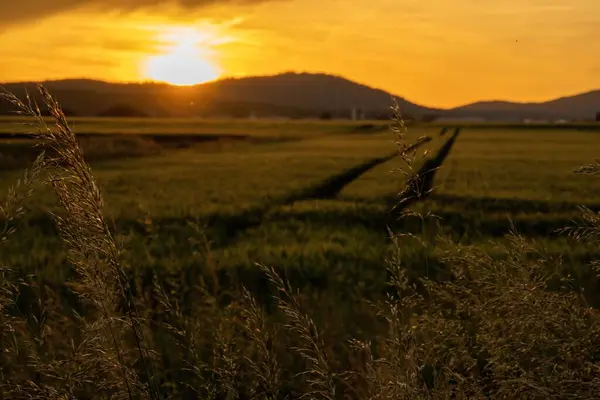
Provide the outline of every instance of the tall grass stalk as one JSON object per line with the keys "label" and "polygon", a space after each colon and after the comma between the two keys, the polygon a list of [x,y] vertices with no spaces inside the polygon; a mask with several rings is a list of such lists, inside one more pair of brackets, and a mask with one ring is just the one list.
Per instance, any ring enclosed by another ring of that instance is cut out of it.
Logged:
{"label": "tall grass stalk", "polygon": [[257,384],[253,391],[253,398],[268,400],[275,400],[279,398],[279,394],[281,375],[281,367],[277,358],[275,347],[277,337],[274,330],[268,328],[264,312],[250,292],[245,288],[243,288],[243,326],[250,340],[254,345],[255,351],[254,357],[247,357],[246,359],[250,366],[250,368],[255,377]]}
{"label": "tall grass stalk", "polygon": [[[64,212],[53,215],[68,251],[69,260],[79,274],[76,290],[90,305],[100,311],[100,319],[85,326],[92,331],[105,330],[111,339],[115,359],[111,361],[115,364],[120,372],[123,386],[129,398],[133,399],[140,387],[152,397],[156,395],[151,383],[147,350],[132,296],[127,275],[120,262],[120,252],[104,218],[102,196],[88,165],[76,137],[58,103],[41,84],[38,89],[44,103],[54,121],[52,128],[47,124],[37,103],[28,94],[26,103],[10,93],[2,93],[2,97],[11,103],[18,109],[20,114],[30,117],[34,120],[35,137],[40,140],[51,155],[44,164],[49,174],[49,180]],[[138,355],[145,374],[145,383],[139,380],[128,364],[125,358],[125,351],[122,341],[126,325],[133,334]],[[125,319],[117,312],[119,307],[125,307]],[[107,349],[96,349],[105,354]]]}
{"label": "tall grass stalk", "polygon": [[296,295],[292,294],[290,285],[271,267],[261,265],[260,268],[277,291],[279,295],[275,297],[278,309],[288,318],[289,322],[286,326],[289,332],[299,335],[301,345],[294,348],[308,364],[308,369],[303,373],[307,378],[307,382],[310,388],[304,395],[313,398],[321,398],[329,400],[336,400],[336,385],[337,375],[330,369],[329,357],[325,349],[325,345],[314,322],[302,309],[299,299]]}

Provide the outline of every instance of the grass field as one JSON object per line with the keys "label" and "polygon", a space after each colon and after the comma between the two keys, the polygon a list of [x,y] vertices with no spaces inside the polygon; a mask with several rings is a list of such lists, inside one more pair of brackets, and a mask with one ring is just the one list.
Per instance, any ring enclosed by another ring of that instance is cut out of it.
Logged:
{"label": "grass field", "polygon": [[[566,269],[587,290],[589,302],[599,305],[598,282],[588,263],[600,255],[594,244],[575,244],[556,231],[580,219],[579,205],[600,207],[600,180],[571,172],[596,158],[600,147],[600,133],[575,129],[524,129],[463,127],[456,135],[440,135],[439,125],[410,126],[408,141],[427,135],[431,140],[417,148],[418,155],[430,150],[414,167],[428,169],[435,189],[429,196],[408,206],[413,211],[434,213],[437,217],[403,217],[391,211],[405,182],[405,176],[394,170],[404,165],[395,152],[394,135],[377,125],[330,122],[281,122],[158,120],[73,120],[74,129],[87,133],[124,134],[140,138],[116,146],[117,139],[86,139],[93,171],[106,201],[106,215],[118,241],[123,242],[123,260],[143,294],[148,277],[158,276],[174,288],[177,300],[189,303],[188,285],[197,279],[219,288],[212,294],[223,293],[242,283],[264,301],[268,289],[255,262],[278,267],[298,288],[304,288],[313,320],[323,329],[327,345],[348,337],[366,337],[380,327],[356,299],[378,299],[386,292],[389,273],[382,261],[400,251],[403,265],[413,278],[443,274],[438,247],[407,241],[398,248],[392,245],[388,231],[411,233],[428,244],[441,232],[460,245],[476,245],[495,257],[504,257],[497,246],[505,242],[512,223],[526,238],[537,240],[550,254],[564,256]],[[50,212],[61,212],[49,186],[38,185],[15,234],[3,247],[1,261],[27,276],[63,291],[78,275],[68,262]],[[34,157],[29,141],[6,139],[0,145],[0,190],[4,193],[20,174],[19,168]],[[143,135],[213,135],[209,139],[172,146]],[[13,133],[13,121],[1,120],[0,133]],[[254,141],[247,138],[271,138],[267,141]],[[226,135],[240,135],[235,141]]]}
{"label": "grass field", "polygon": [[[431,224],[408,219],[401,222],[390,212],[403,185],[404,177],[397,169],[403,165],[398,158],[385,159],[395,152],[394,136],[389,132],[357,133],[351,124],[290,123],[305,132],[301,139],[264,144],[241,141],[219,147],[202,144],[183,149],[169,149],[142,157],[121,156],[92,164],[93,172],[104,194],[107,215],[118,232],[128,235],[131,246],[152,254],[152,261],[159,269],[190,269],[195,249],[187,245],[189,238],[197,236],[199,228],[212,244],[212,259],[221,270],[253,269],[256,261],[298,270],[310,282],[313,274],[327,281],[339,280],[345,288],[349,282],[374,286],[380,274],[369,283],[361,274],[370,275],[391,248],[386,238],[388,226],[425,235],[433,235]],[[600,182],[571,172],[583,162],[593,160],[600,145],[600,135],[574,130],[464,129],[436,173],[431,198],[410,207],[420,212],[431,211],[441,218],[433,220],[442,230],[464,244],[485,244],[506,234],[512,223],[526,235],[539,238],[558,251],[567,248],[582,260],[590,259],[597,252],[568,245],[556,232],[579,217],[578,206],[600,204]],[[52,224],[46,213],[57,205],[48,188],[42,188],[28,206],[27,229],[21,229],[22,238],[4,252],[10,265],[28,268],[35,266],[45,275],[64,279],[64,256],[56,250],[58,238],[47,234]],[[429,150],[428,158],[435,157],[450,135],[438,136],[439,128],[422,126],[410,130],[410,139],[428,135],[433,139],[418,151]],[[250,123],[250,135],[274,135],[278,124]],[[337,193],[319,194],[331,178],[338,176],[344,181]],[[4,189],[18,177],[18,171],[4,172],[0,185]],[[228,122],[215,129],[223,132],[233,127],[243,134],[242,123]],[[368,166],[359,176],[343,177],[349,170],[362,165]],[[151,244],[146,243],[147,228],[156,236]],[[113,120],[105,123],[118,131],[119,122]],[[179,131],[177,122],[166,130]],[[80,124],[103,125],[95,120]],[[138,260],[140,255],[133,251],[131,260]],[[126,119],[124,127],[134,122]],[[184,126],[190,122],[178,121]]]}
{"label": "grass field", "polygon": [[[315,136],[328,133],[346,133],[354,131],[359,125],[368,125],[383,126],[390,124],[385,121],[364,121],[364,123],[358,124],[348,121],[296,120],[267,120],[231,119],[225,120],[209,119],[148,118],[103,118],[75,117],[69,118],[69,122],[79,134],[122,134],[145,135],[209,135],[213,134],[284,138]],[[29,131],[23,124],[28,119],[20,117],[0,117],[0,133],[25,133]],[[51,122],[50,117],[46,120]]]}

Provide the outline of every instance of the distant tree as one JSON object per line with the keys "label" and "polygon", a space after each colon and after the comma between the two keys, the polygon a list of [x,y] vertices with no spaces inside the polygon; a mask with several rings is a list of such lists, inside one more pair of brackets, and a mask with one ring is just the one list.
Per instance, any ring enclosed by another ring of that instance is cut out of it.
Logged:
{"label": "distant tree", "polygon": [[597,112],[596,115],[596,122],[600,122],[600,112]]}
{"label": "distant tree", "polygon": [[[10,104],[2,104],[0,101],[0,115],[15,116],[17,112],[16,108]],[[40,105],[40,114],[45,117],[49,117],[52,116],[49,110],[42,105]],[[71,110],[66,108],[62,108],[64,115],[70,117],[77,116],[77,114]]]}
{"label": "distant tree", "polygon": [[327,120],[331,120],[333,117],[332,113],[329,111],[325,111],[327,112],[323,112],[320,116],[320,119]]}
{"label": "distant tree", "polygon": [[99,117],[147,117],[147,114],[131,106],[123,104],[119,104],[112,107],[98,114]]}
{"label": "distant tree", "polygon": [[425,114],[424,116],[423,114],[422,121],[425,122],[432,122],[438,119],[439,117],[438,115],[432,114]]}

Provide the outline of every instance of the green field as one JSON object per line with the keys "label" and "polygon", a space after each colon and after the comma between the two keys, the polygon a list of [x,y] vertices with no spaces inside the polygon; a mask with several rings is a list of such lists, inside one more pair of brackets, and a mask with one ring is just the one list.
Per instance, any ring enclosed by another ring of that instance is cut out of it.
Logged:
{"label": "green field", "polygon": [[[209,134],[234,135],[283,138],[317,136],[328,133],[346,133],[355,129],[357,124],[352,122],[312,120],[258,120],[232,119],[226,120],[206,119],[148,118],[104,118],[74,117],[68,119],[71,126],[80,134],[95,134],[172,135],[205,135]],[[27,121],[25,117],[0,117],[0,133],[25,133],[31,130],[22,123]],[[390,124],[384,121],[365,121],[359,125],[369,124],[378,126]],[[45,120],[52,124],[51,117]]]}
{"label": "green field", "polygon": [[[242,284],[264,300],[267,288],[256,263],[275,266],[306,294],[312,317],[324,330],[328,344],[347,337],[364,337],[380,329],[360,301],[380,299],[387,289],[385,260],[400,250],[403,265],[412,278],[444,274],[435,236],[442,234],[458,245],[476,245],[494,257],[505,257],[499,248],[513,224],[526,238],[536,241],[550,254],[565,258],[566,270],[587,292],[588,301],[599,305],[598,283],[588,264],[600,255],[594,243],[575,244],[557,231],[582,219],[578,206],[600,207],[600,179],[572,173],[574,169],[597,158],[600,147],[600,132],[575,129],[540,129],[463,127],[451,144],[451,131],[440,137],[438,125],[409,126],[408,142],[427,135],[432,139],[417,149],[418,156],[430,151],[415,163],[415,170],[436,162],[432,194],[404,210],[436,214],[422,219],[411,215],[402,218],[393,210],[405,182],[400,157],[393,157],[396,148],[394,135],[383,128],[385,124],[325,122],[195,121],[185,120],[74,120],[73,128],[84,133],[111,134],[110,138],[91,137],[83,143],[105,200],[105,213],[119,243],[123,243],[122,260],[142,294],[155,276],[171,287],[180,302],[195,301],[186,293],[197,282],[209,282],[217,298]],[[68,262],[50,212],[61,213],[50,186],[38,184],[14,235],[3,246],[0,260],[24,276],[34,275],[34,281],[62,291],[78,276]],[[6,139],[0,143],[0,190],[6,192],[35,153],[28,139]],[[408,240],[394,247],[387,231],[415,234],[425,245]],[[155,140],[147,135],[213,136],[196,141]],[[13,121],[1,120],[0,133],[25,132],[11,128]]]}
{"label": "green field", "polygon": [[[437,172],[434,181],[435,190],[428,199],[411,206],[414,211],[435,213],[439,218],[422,222],[409,219],[401,221],[391,212],[404,181],[404,175],[396,170],[404,165],[397,157],[383,162],[377,161],[395,152],[394,135],[390,132],[363,133],[350,123],[320,123],[211,122],[199,124],[202,131],[210,125],[216,131],[273,137],[273,141],[256,143],[245,140],[225,141],[214,140],[190,145],[183,149],[163,148],[156,154],[118,152],[114,157],[92,163],[92,170],[103,192],[107,215],[118,232],[127,236],[132,249],[143,249],[155,268],[170,270],[195,268],[188,239],[198,235],[198,228],[212,244],[212,260],[223,273],[254,268],[254,262],[266,263],[296,270],[310,282],[312,273],[327,281],[341,282],[344,289],[348,283],[378,285],[375,269],[388,254],[387,226],[429,237],[440,230],[460,243],[485,245],[509,232],[511,222],[524,234],[544,241],[558,251],[567,249],[583,260],[596,254],[569,245],[555,232],[579,217],[578,205],[600,205],[600,181],[571,172],[581,164],[593,160],[600,146],[600,134],[575,130],[464,129]],[[58,238],[46,232],[53,229],[48,214],[57,204],[48,187],[42,187],[30,202],[23,227],[4,253],[8,264],[60,279],[65,277],[64,255],[58,250]],[[133,127],[142,123],[140,135],[150,129],[147,121],[135,120],[116,121],[81,120],[74,125],[98,127],[97,132],[123,132],[134,134]],[[409,141],[428,134],[433,140],[419,149],[419,155],[428,150],[427,158],[433,158],[451,135],[438,136],[439,126],[418,126],[410,129]],[[176,121],[171,125],[160,119],[152,130],[181,133],[196,123],[188,121]],[[337,175],[347,180],[335,194],[310,193]],[[14,168],[4,172],[0,185],[5,191],[21,172]],[[378,163],[355,177],[344,178],[343,173],[374,160]],[[300,134],[294,141],[280,140],[283,131]],[[150,226],[155,237],[148,245],[145,232]],[[138,261],[140,254],[135,250],[126,255]],[[130,150],[148,143],[133,141]],[[190,220],[199,227],[191,229]]]}

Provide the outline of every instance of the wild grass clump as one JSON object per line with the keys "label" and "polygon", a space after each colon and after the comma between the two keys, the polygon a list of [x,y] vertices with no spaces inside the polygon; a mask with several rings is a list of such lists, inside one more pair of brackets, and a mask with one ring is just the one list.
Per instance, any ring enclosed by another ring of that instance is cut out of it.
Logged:
{"label": "wild grass clump", "polygon": [[[211,258],[209,242],[200,235],[189,243],[198,246],[193,267],[179,271],[154,269],[150,259],[127,257],[127,241],[112,229],[106,221],[102,196],[84,156],[84,151],[56,101],[42,86],[39,91],[56,124],[47,125],[38,106],[28,98],[24,101],[6,92],[1,96],[34,120],[35,135],[43,151],[21,181],[8,194],[0,210],[0,244],[13,239],[37,181],[51,186],[61,208],[52,214],[68,256],[69,279],[57,285],[0,264],[0,393],[3,398],[89,398],[282,399],[286,398],[359,399],[539,398],[596,399],[600,392],[600,312],[587,304],[585,294],[568,274],[564,261],[512,231],[500,257],[494,257],[477,248],[460,246],[442,237],[390,232],[395,251],[380,267],[389,277],[382,292],[344,298],[327,286],[305,285],[300,293],[277,266],[258,266],[253,279],[220,275]],[[404,203],[422,199],[432,188],[423,189],[424,169],[415,167],[422,156],[406,140],[406,128],[396,105],[394,132],[397,138],[401,172],[407,185],[400,195],[400,218],[438,219],[406,210]],[[574,240],[594,241],[600,231],[600,219],[593,211],[585,209],[585,225],[566,230]],[[423,266],[407,267],[406,248],[421,255]],[[586,166],[579,172],[596,173],[598,166]],[[149,226],[148,241],[155,240]]]}
{"label": "wild grass clump", "polygon": [[[35,135],[42,145],[53,156],[41,160],[37,166],[46,172],[46,182],[52,186],[63,211],[53,216],[68,253],[68,260],[77,273],[77,280],[69,283],[71,288],[78,296],[86,316],[75,314],[70,316],[83,334],[75,341],[60,344],[59,348],[50,350],[53,360],[51,364],[40,362],[49,355],[39,353],[44,347],[36,346],[36,354],[31,355],[29,365],[36,371],[37,379],[31,384],[42,392],[47,385],[59,394],[63,391],[68,396],[81,396],[80,390],[111,394],[124,393],[131,397],[141,390],[142,384],[128,367],[128,359],[145,364],[147,348],[142,344],[143,338],[136,315],[127,276],[120,262],[119,250],[104,218],[102,197],[84,157],[83,152],[60,107],[44,88],[40,86],[40,93],[55,122],[53,128],[47,125],[37,104],[28,97],[28,102],[23,102],[15,96],[8,94],[2,95],[24,114],[35,119]],[[96,378],[88,381],[79,379],[79,375],[73,372],[84,368],[96,372]],[[123,346],[129,333],[134,337],[134,347]],[[44,341],[42,329],[34,338],[37,343]],[[151,388],[143,388],[144,392],[151,392]]]}

